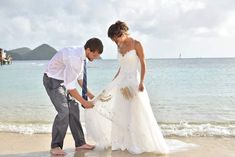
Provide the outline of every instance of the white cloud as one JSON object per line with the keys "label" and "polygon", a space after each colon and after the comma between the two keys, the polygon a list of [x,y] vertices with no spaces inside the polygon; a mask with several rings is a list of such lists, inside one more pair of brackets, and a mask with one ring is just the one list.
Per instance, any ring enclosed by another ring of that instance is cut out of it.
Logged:
{"label": "white cloud", "polygon": [[0,0],[0,15],[1,23],[5,23],[0,28],[1,39],[0,37],[1,48],[10,49],[26,46],[33,48],[43,43],[47,43],[58,49],[66,46],[75,45],[82,45],[89,37],[96,36],[102,39],[105,47],[104,58],[116,58],[116,47],[107,36],[107,28],[118,19],[126,21],[130,28],[131,35],[141,41],[144,46],[147,58],[164,57],[177,57],[180,51],[184,57],[202,57],[235,56],[233,53],[235,49],[234,45],[235,39],[235,14],[233,10],[235,9],[235,4],[233,0],[161,0],[136,0],[135,2],[122,0],[103,1],[85,0],[69,0],[65,1],[61,0],[43,0],[39,1],[31,0]]}
{"label": "white cloud", "polygon": [[31,23],[29,19],[21,16],[17,16],[19,17],[14,17],[11,21],[11,23],[10,23],[12,27],[9,28],[12,28],[12,31],[21,32],[21,34],[26,34],[28,35],[31,31]]}
{"label": "white cloud", "polygon": [[235,11],[230,11],[232,12],[229,12],[227,17],[224,22],[219,25],[217,29],[219,35],[221,36],[230,37],[234,37],[235,35]]}

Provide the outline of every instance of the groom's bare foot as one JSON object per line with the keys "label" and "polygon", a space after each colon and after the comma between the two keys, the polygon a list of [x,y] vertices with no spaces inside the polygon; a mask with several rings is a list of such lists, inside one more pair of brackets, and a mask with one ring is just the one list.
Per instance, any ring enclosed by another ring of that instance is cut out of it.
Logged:
{"label": "groom's bare foot", "polygon": [[83,149],[88,150],[93,150],[95,147],[95,145],[85,144],[83,145],[78,147],[77,146],[75,150],[77,151],[81,150],[85,150]]}
{"label": "groom's bare foot", "polygon": [[59,147],[55,147],[57,148],[52,148],[50,151],[51,154],[54,155],[65,155],[65,152]]}

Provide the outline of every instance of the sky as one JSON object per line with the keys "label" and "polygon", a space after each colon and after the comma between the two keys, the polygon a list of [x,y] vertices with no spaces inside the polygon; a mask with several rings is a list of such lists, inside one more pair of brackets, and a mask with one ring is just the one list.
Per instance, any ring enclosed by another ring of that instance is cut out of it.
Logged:
{"label": "sky", "polygon": [[129,32],[130,36],[141,42],[143,46],[146,58],[178,58],[180,53],[183,58],[212,57],[235,57],[235,0],[132,0],[39,0],[0,0],[0,21],[1,19],[0,32],[1,36],[0,41],[0,47],[7,50],[23,47],[28,47],[33,49],[40,45],[45,43],[50,45],[58,50],[64,47],[80,45],[83,46],[88,39],[92,37],[98,37],[103,41],[104,47],[104,51],[102,55],[103,59],[116,58],[117,54],[116,45],[108,38],[107,33],[109,26],[119,20],[126,22],[129,27]]}

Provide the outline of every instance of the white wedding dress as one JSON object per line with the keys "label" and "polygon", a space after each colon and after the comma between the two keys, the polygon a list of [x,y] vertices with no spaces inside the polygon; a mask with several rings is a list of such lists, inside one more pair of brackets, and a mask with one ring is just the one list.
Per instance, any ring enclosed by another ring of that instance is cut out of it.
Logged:
{"label": "white wedding dress", "polygon": [[120,65],[120,70],[119,74],[94,100],[95,107],[92,109],[85,110],[85,126],[88,137],[93,139],[96,143],[96,146],[103,149],[111,147],[112,150],[127,150],[131,153],[137,154],[145,152],[150,152],[164,154],[168,153],[169,151],[168,147],[152,111],[149,98],[146,89],[142,92],[138,91],[140,73],[138,72],[139,60],[135,50],[131,50],[123,56],[118,52],[118,58]]}

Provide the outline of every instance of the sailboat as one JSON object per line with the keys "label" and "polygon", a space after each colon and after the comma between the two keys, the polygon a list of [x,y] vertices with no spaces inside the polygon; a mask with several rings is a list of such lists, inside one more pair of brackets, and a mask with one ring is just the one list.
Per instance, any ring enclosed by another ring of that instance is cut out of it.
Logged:
{"label": "sailboat", "polygon": [[181,57],[181,53],[180,53],[178,58],[181,59],[182,55]]}

